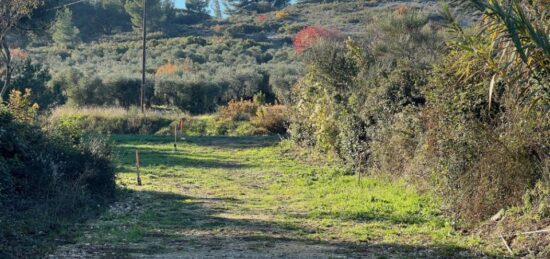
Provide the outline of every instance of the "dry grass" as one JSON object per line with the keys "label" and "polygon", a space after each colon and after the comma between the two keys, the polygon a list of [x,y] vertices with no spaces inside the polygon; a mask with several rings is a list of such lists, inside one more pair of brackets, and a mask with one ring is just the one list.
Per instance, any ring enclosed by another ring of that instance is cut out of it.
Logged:
{"label": "dry grass", "polygon": [[[110,118],[125,118],[132,117],[141,116],[141,113],[137,107],[131,107],[130,109],[126,109],[121,107],[77,107],[64,106],[54,109],[48,119],[54,120],[59,119],[64,117],[83,116],[95,117]],[[177,119],[186,115],[183,113],[178,111],[162,110],[152,110],[150,109],[145,111],[145,117],[158,118]]]}
{"label": "dry grass", "polygon": [[132,107],[128,110],[120,107],[82,107],[78,108],[72,107],[61,107],[54,110],[42,123],[47,127],[56,127],[60,125],[70,125],[81,129],[85,132],[92,133],[109,133],[152,134],[178,120],[188,115],[181,112],[172,110],[146,110],[145,114],[141,114],[140,110],[136,107]]}

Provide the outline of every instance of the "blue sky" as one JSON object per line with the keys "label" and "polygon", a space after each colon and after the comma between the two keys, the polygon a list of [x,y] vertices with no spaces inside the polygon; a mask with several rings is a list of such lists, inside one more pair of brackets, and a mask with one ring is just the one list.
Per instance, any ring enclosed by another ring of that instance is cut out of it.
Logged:
{"label": "blue sky", "polygon": [[181,8],[185,7],[185,0],[175,0],[175,6],[179,8]]}

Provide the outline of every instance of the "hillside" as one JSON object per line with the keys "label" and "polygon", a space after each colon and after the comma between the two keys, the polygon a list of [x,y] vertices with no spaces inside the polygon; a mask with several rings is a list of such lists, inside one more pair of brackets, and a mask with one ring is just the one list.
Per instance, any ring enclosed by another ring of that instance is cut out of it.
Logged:
{"label": "hillside", "polygon": [[[169,32],[151,32],[148,43],[148,71],[149,77],[148,104],[173,106],[195,113],[211,112],[230,100],[243,98],[248,99],[260,91],[266,93],[269,102],[288,103],[292,86],[303,73],[300,63],[301,57],[293,50],[292,41],[298,31],[308,26],[325,27],[343,37],[352,36],[358,40],[369,41],[369,35],[375,35],[376,25],[398,8],[406,6],[418,10],[419,15],[426,15],[434,26],[441,18],[437,12],[437,4],[432,1],[382,1],[361,3],[354,2],[319,4],[303,4],[293,5],[279,11],[255,15],[235,15],[223,21],[208,19],[198,23],[185,25],[174,25]],[[78,78],[87,82],[100,77],[105,85],[122,78],[135,80],[127,87],[134,89],[138,87],[141,70],[141,43],[139,34],[122,33],[111,36],[104,36],[100,40],[82,44],[71,49],[54,47],[38,47],[30,50],[34,60],[49,67],[54,80],[62,88],[79,82],[65,82]],[[124,105],[137,103],[137,95],[124,101],[109,92],[112,87],[104,90],[89,90],[104,93],[102,98],[73,93],[81,99],[69,97],[72,101],[83,105],[110,104]],[[200,103],[193,103],[191,96],[200,96]]]}

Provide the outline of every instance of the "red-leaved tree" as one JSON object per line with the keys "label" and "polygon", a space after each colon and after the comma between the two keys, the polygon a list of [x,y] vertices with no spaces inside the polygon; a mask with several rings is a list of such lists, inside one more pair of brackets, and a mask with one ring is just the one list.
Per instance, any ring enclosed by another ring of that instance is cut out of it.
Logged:
{"label": "red-leaved tree", "polygon": [[323,39],[333,38],[335,36],[335,32],[321,26],[308,26],[299,31],[296,35],[293,40],[293,45],[297,53],[301,53],[302,52],[317,42],[318,40]]}
{"label": "red-leaved tree", "polygon": [[258,17],[257,15],[255,19],[257,24],[258,22],[259,24],[264,23],[268,20],[268,16],[264,15],[258,15]]}

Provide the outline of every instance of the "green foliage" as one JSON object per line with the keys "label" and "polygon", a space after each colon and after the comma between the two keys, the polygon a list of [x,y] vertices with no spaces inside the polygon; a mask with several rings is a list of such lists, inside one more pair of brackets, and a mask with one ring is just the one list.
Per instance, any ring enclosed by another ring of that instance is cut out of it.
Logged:
{"label": "green foliage", "polygon": [[263,13],[282,8],[286,7],[290,4],[290,0],[261,0],[263,1],[257,0],[226,0],[227,4],[226,8],[226,12],[230,14],[250,13],[251,12]]}
{"label": "green foliage", "polygon": [[78,28],[73,25],[73,18],[71,10],[66,8],[57,12],[56,16],[55,21],[52,28],[52,38],[55,44],[59,46],[67,48],[74,47],[80,41],[79,36],[79,32]]}
{"label": "green foliage", "polygon": [[0,233],[0,249],[3,257],[34,257],[37,249],[41,249],[43,239],[48,238],[37,234],[48,231],[58,231],[60,227],[72,221],[68,219],[81,218],[91,209],[98,207],[104,200],[113,196],[115,191],[114,168],[110,159],[110,150],[106,141],[98,139],[85,139],[79,132],[73,132],[76,138],[68,139],[65,131],[51,130],[47,132],[29,124],[32,114],[28,95],[12,94],[9,104],[5,107],[0,103],[0,219],[2,226]]}
{"label": "green foliage", "polygon": [[212,0],[211,2],[213,6],[212,8],[214,13],[214,17],[219,20],[223,18],[222,10],[220,2],[221,1],[223,0]]}
{"label": "green foliage", "polygon": [[[346,164],[360,172],[368,168],[373,173],[403,177],[422,186],[429,186],[444,199],[445,211],[468,223],[476,223],[489,217],[501,209],[520,204],[526,191],[534,187],[537,181],[548,186],[548,125],[550,121],[547,110],[548,100],[543,90],[547,84],[547,66],[541,65],[547,59],[543,48],[536,49],[535,39],[523,35],[523,45],[533,47],[528,63],[523,62],[520,54],[514,52],[506,42],[507,37],[514,38],[503,27],[510,26],[489,13],[483,19],[490,24],[491,30],[478,29],[464,30],[451,21],[449,27],[455,29],[444,50],[440,43],[442,34],[427,16],[414,10],[401,9],[390,18],[377,16],[367,30],[374,40],[365,43],[349,40],[344,44],[340,42],[320,42],[304,53],[308,71],[295,88],[291,133],[297,143],[337,155]],[[531,24],[539,24],[538,8],[526,4],[514,7],[515,12],[530,13]],[[524,22],[524,28],[530,27]]]}
{"label": "green foliage", "polygon": [[[210,1],[208,0],[186,0],[185,5],[187,10],[191,11],[192,12],[206,14],[208,13],[208,6]],[[219,6],[219,1],[218,4]]]}
{"label": "green foliage", "polygon": [[[503,208],[519,204],[525,191],[533,187],[537,181],[548,178],[546,171],[549,140],[547,128],[550,120],[543,101],[538,105],[525,107],[523,102],[517,102],[517,84],[507,80],[493,82],[496,71],[486,64],[492,54],[492,35],[482,34],[468,43],[469,47],[479,49],[476,53],[457,47],[452,47],[448,56],[436,69],[431,84],[429,99],[431,105],[428,110],[431,117],[428,133],[430,148],[429,155],[433,157],[434,170],[439,170],[445,176],[442,180],[448,197],[454,197],[447,201],[451,206],[459,208],[458,213],[462,218],[472,221],[479,221]],[[528,81],[538,85],[536,77],[539,73],[535,72]],[[486,89],[489,85],[493,90],[493,94]],[[530,87],[530,83],[521,87]],[[538,70],[535,65],[532,69]]]}
{"label": "green foliage", "polygon": [[259,93],[254,94],[253,98],[253,102],[259,105],[263,105],[266,104],[266,97],[265,93],[261,92],[257,92]]}
{"label": "green foliage", "polygon": [[45,110],[57,105],[64,103],[64,96],[61,88],[55,87],[50,87],[49,83],[51,79],[48,68],[39,63],[35,63],[31,62],[31,59],[27,59],[20,65],[16,66],[13,72],[12,84],[14,90],[23,91],[29,88],[32,92],[31,99],[33,103],[37,103],[42,110]]}
{"label": "green foliage", "polygon": [[[164,28],[164,24],[170,20],[174,15],[174,5],[172,1],[164,0],[146,0],[147,6],[147,25],[148,29],[156,30]],[[129,0],[125,3],[124,7],[126,11],[131,18],[132,25],[135,31],[143,31],[143,0]]]}
{"label": "green foliage", "polygon": [[[210,38],[191,36],[171,39],[150,40],[149,44],[150,62],[147,76],[146,93],[146,104],[172,106],[196,114],[213,112],[219,107],[234,99],[252,99],[256,92],[265,92],[266,102],[274,102],[276,98],[280,104],[290,101],[290,89],[297,79],[301,69],[291,61],[294,55],[290,46],[279,49],[265,49],[262,43],[246,39]],[[55,104],[64,104],[66,99],[71,104],[80,106],[101,105],[119,105],[125,107],[139,103],[140,73],[139,42],[124,42],[87,45],[68,50],[48,49],[34,49],[32,56],[39,63],[48,63],[51,67],[52,78],[48,83],[48,87],[54,93],[63,93],[63,96],[56,95]],[[167,73],[162,72],[163,67],[170,67],[171,71]]]}
{"label": "green foliage", "polygon": [[24,93],[20,92],[22,91],[12,90],[10,93],[7,105],[3,106],[3,104],[0,104],[6,111],[10,113],[10,117],[19,122],[24,123],[31,123],[35,120],[37,113],[38,109],[38,105],[31,102],[31,90],[26,88]]}
{"label": "green foliage", "polygon": [[302,70],[299,66],[292,64],[277,64],[268,70],[269,72],[269,84],[274,95],[276,99],[279,103],[287,104],[291,103],[292,93],[292,89],[297,82],[301,74]]}

